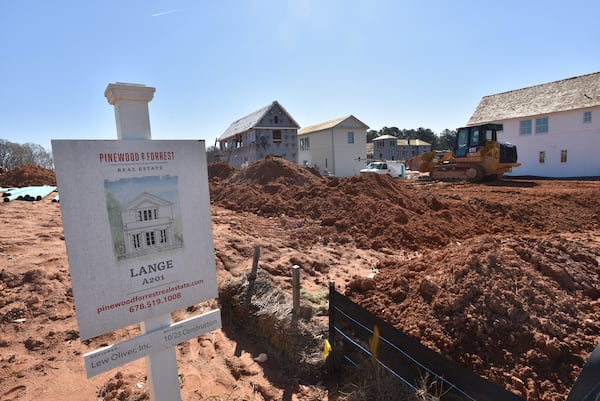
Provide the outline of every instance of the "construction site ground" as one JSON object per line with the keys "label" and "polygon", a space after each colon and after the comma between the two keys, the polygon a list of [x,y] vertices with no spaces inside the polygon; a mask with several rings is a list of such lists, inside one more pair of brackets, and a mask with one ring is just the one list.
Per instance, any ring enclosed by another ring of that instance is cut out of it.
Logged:
{"label": "construction site ground", "polygon": [[[592,351],[600,342],[600,181],[516,179],[477,184],[394,179],[380,175],[326,179],[312,171],[278,159],[266,159],[239,171],[222,164],[210,164],[209,175],[215,258],[220,289],[249,273],[255,247],[260,246],[259,271],[267,273],[280,291],[291,292],[291,267],[301,266],[302,297],[314,303],[314,321],[326,328],[326,297],[328,284],[332,279],[340,292],[436,351],[531,401],[563,401]],[[14,201],[0,204],[0,292],[0,400],[147,400],[147,378],[143,359],[88,379],[84,375],[83,354],[140,333],[135,325],[83,342],[79,341],[59,204],[46,199],[36,202]],[[247,334],[232,315],[224,315],[223,328],[177,346],[177,353],[182,400],[341,400],[352,399],[325,376],[304,377],[279,360],[261,339]],[[0,187],[54,184],[51,173],[33,168],[19,176],[7,174],[0,176]],[[222,305],[216,300],[173,313],[177,321]]]}

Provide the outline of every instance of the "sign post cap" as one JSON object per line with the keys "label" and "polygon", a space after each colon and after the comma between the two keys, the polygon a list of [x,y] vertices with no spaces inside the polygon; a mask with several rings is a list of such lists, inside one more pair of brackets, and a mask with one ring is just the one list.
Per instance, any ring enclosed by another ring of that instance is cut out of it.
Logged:
{"label": "sign post cap", "polygon": [[121,101],[136,101],[149,103],[153,98],[156,89],[142,84],[124,83],[118,82],[109,84],[106,89],[104,94],[110,104],[115,105]]}

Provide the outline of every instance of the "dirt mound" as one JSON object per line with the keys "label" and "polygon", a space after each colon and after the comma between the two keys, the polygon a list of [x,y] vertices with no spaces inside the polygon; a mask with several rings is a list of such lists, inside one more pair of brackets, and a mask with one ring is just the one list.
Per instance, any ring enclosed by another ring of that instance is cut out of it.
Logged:
{"label": "dirt mound", "polygon": [[351,286],[346,293],[357,302],[426,345],[478,373],[532,400],[563,400],[578,373],[597,343],[600,282],[597,259],[600,252],[581,246],[579,242],[556,235],[546,238],[506,238],[495,236],[484,236],[438,250],[410,261],[389,260],[381,262],[371,291]]}
{"label": "dirt mound", "polygon": [[232,167],[225,163],[219,162],[213,163],[208,164],[208,176],[209,180],[218,179],[226,179],[230,177],[235,172],[235,168]]}
{"label": "dirt mound", "polygon": [[[229,209],[250,212],[271,217],[284,215],[289,217],[306,218],[320,221],[321,226],[329,230],[330,234],[347,242],[351,239],[359,248],[368,249],[403,248],[418,250],[444,246],[457,240],[461,241],[477,235],[519,231],[521,235],[591,229],[595,225],[599,213],[596,199],[600,194],[600,190],[549,194],[544,190],[538,191],[538,197],[534,203],[516,202],[508,189],[492,190],[488,187],[457,183],[438,183],[395,180],[386,175],[364,175],[344,179],[318,180],[307,185],[300,186],[277,182],[261,183],[263,179],[243,182],[239,177],[246,173],[242,171],[231,177],[230,183],[241,182],[236,185],[211,185],[211,198],[213,202]],[[477,195],[479,190],[495,193],[493,197]],[[569,205],[568,209],[556,208],[561,202]],[[548,214],[548,208],[557,211]]]}
{"label": "dirt mound", "polygon": [[27,165],[9,171],[0,175],[0,187],[8,188],[9,187],[15,187],[38,186],[47,185],[56,186],[56,179],[54,171],[37,166]]}
{"label": "dirt mound", "polygon": [[235,184],[253,184],[264,185],[276,183],[287,185],[292,185],[303,186],[311,184],[318,184],[323,183],[325,179],[316,173],[314,169],[305,168],[281,158],[266,157],[266,158],[251,164],[246,168],[238,170],[230,179],[230,183]]}
{"label": "dirt mound", "polygon": [[[303,186],[251,183],[210,187],[213,202],[229,209],[278,219],[275,225],[289,231],[289,243],[301,253],[318,247],[347,246],[366,250],[379,250],[380,261],[372,266],[380,273],[367,283],[362,276],[346,282],[348,293],[355,301],[425,344],[478,373],[530,400],[564,400],[585,362],[597,344],[600,285],[600,238],[598,234],[600,185],[594,182],[510,181],[488,185],[401,180],[379,175],[365,175],[344,179],[334,179]],[[304,257],[296,264],[322,266],[322,261]],[[330,261],[324,271],[331,271],[334,262]],[[352,265],[338,267],[352,271]]]}

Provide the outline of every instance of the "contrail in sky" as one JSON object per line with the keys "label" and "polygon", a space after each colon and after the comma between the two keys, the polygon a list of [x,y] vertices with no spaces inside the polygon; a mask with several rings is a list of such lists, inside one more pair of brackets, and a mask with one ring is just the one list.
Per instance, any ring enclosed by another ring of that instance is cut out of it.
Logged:
{"label": "contrail in sky", "polygon": [[156,17],[171,14],[180,11],[179,9],[175,9],[171,10],[157,13],[151,15],[152,17]]}

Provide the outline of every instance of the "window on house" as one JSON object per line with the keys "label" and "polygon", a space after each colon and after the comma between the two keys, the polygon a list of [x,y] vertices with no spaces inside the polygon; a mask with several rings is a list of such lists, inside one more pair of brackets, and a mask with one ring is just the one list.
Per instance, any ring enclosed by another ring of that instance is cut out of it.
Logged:
{"label": "window on house", "polygon": [[591,123],[592,121],[592,113],[591,111],[587,111],[585,112],[584,113],[584,117],[583,122],[586,123]]}
{"label": "window on house", "polygon": [[354,142],[354,132],[348,132],[347,135],[347,140],[348,144],[353,144]]}
{"label": "window on house", "polygon": [[522,135],[530,135],[532,132],[532,121],[530,120],[521,120],[520,123],[519,134]]}
{"label": "window on house", "polygon": [[273,136],[273,143],[281,143],[282,141],[282,134],[281,130],[274,130],[272,134]]}
{"label": "window on house", "polygon": [[155,238],[155,234],[152,230],[151,232],[147,232],[145,233],[146,239],[146,245],[149,246],[155,245],[156,241]]}
{"label": "window on house", "polygon": [[153,208],[155,209],[138,210],[137,213],[137,221],[146,221],[151,220],[159,218],[158,217],[157,209]]}
{"label": "window on house", "polygon": [[159,231],[160,235],[160,243],[166,243],[167,241],[167,231],[166,229],[162,229]]}
{"label": "window on house", "polygon": [[560,151],[560,162],[562,163],[566,163],[567,161],[567,151],[568,150],[564,149]]}
{"label": "window on house", "polygon": [[274,123],[277,124],[279,123],[279,119],[278,116],[274,116]]}
{"label": "window on house", "polygon": [[567,163],[567,150],[561,150],[561,160],[560,158],[561,163]]}
{"label": "window on house", "polygon": [[534,121],[536,121],[536,125],[535,130],[536,128],[536,134],[539,133],[547,133],[548,131],[548,118],[539,118]]}
{"label": "window on house", "polygon": [[137,249],[141,247],[141,240],[140,236],[141,236],[139,233],[137,234],[132,235],[132,239],[133,247]]}
{"label": "window on house", "polygon": [[309,137],[305,138],[300,138],[300,150],[305,151],[311,150],[310,149]]}
{"label": "window on house", "polygon": [[540,164],[544,164],[545,162],[545,151],[540,151],[539,154],[539,162]]}

